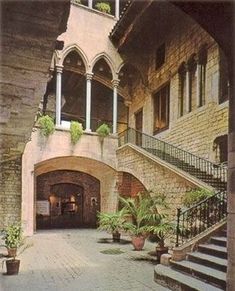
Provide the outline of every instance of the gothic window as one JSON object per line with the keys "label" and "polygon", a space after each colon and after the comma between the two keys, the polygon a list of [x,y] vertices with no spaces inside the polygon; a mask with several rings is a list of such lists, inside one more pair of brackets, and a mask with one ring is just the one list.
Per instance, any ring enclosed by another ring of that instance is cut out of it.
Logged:
{"label": "gothic window", "polygon": [[199,89],[198,96],[198,107],[205,105],[206,83],[206,72],[207,56],[207,52],[206,45],[205,45],[201,47],[198,54],[198,91]]}
{"label": "gothic window", "polygon": [[216,158],[217,162],[222,163],[227,162],[228,158],[228,135],[224,135],[222,136],[218,136],[214,141],[214,146],[213,148],[216,154]]}
{"label": "gothic window", "polygon": [[228,87],[229,83],[228,72],[228,65],[227,60],[223,52],[221,50],[220,53],[220,61],[219,63],[220,67],[219,71],[220,75],[219,92],[219,102],[220,104],[228,100]]}
{"label": "gothic window", "polygon": [[197,80],[196,76],[197,64],[193,55],[189,60],[187,66],[188,64],[189,78],[189,86],[188,91],[189,89],[188,96],[188,101],[187,112],[191,112],[196,106],[195,107],[196,99],[196,92]]}
{"label": "gothic window", "polygon": [[161,88],[159,91],[155,93],[153,97],[154,99],[154,134],[155,134],[168,128],[169,126],[169,82],[168,84]]}
{"label": "gothic window", "polygon": [[185,108],[186,92],[186,68],[185,63],[182,63],[178,70],[179,80],[179,94],[178,111],[178,117],[183,116],[184,112],[185,112]]}

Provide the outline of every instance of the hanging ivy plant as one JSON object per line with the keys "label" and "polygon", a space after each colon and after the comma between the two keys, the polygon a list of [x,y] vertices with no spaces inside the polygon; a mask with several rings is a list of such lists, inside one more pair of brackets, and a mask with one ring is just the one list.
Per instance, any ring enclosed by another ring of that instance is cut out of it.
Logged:
{"label": "hanging ivy plant", "polygon": [[40,127],[40,131],[42,135],[47,137],[54,132],[55,128],[54,122],[53,120],[50,116],[46,115],[39,117],[38,122],[38,123]]}
{"label": "hanging ivy plant", "polygon": [[107,2],[100,2],[96,4],[95,7],[96,9],[102,12],[109,14],[111,13],[111,8],[109,3]]}
{"label": "hanging ivy plant", "polygon": [[83,133],[83,128],[82,124],[76,121],[71,121],[70,128],[71,142],[74,144],[78,143],[77,142],[80,138]]}
{"label": "hanging ivy plant", "polygon": [[105,124],[100,125],[97,129],[96,132],[97,132],[99,136],[104,137],[108,136],[110,133],[110,129],[108,125],[104,123]]}

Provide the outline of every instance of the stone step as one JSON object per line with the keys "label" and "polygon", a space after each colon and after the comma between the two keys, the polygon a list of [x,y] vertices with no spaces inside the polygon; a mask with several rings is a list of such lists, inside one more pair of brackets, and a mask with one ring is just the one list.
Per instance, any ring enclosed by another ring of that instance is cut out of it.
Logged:
{"label": "stone step", "polygon": [[198,246],[198,251],[211,255],[226,259],[227,259],[227,248],[225,247],[220,246],[212,244],[203,244]]}
{"label": "stone step", "polygon": [[213,244],[225,247],[227,246],[227,238],[224,236],[220,236],[222,237],[211,237],[210,243],[211,242]]}
{"label": "stone step", "polygon": [[160,264],[155,267],[154,274],[154,278],[156,282],[164,286],[176,291],[219,291],[224,290],[204,282],[200,280],[189,275],[185,274],[166,266]]}
{"label": "stone step", "polygon": [[199,252],[192,252],[194,253],[189,253],[187,256],[188,260],[206,266],[216,269],[220,271],[225,272],[227,271],[227,260]]}
{"label": "stone step", "polygon": [[211,282],[209,283],[214,284],[218,287],[222,289],[226,287],[226,273],[197,263],[195,263],[191,261],[184,260],[179,262],[171,261],[172,268],[183,272],[193,276],[202,280],[206,282]]}

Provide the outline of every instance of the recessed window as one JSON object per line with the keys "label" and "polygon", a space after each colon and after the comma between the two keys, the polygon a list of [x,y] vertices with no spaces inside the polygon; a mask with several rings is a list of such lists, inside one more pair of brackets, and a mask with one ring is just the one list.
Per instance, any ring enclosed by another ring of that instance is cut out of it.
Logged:
{"label": "recessed window", "polygon": [[162,45],[157,48],[156,53],[156,67],[155,65],[156,70],[158,69],[164,64],[165,60],[165,43],[162,44]]}
{"label": "recessed window", "polygon": [[220,68],[219,72],[220,74],[219,92],[219,104],[220,104],[228,100],[228,94],[229,82],[228,65],[227,60],[225,56],[221,50],[220,52],[220,64],[219,62]]}
{"label": "recessed window", "polygon": [[198,96],[199,100],[198,101],[198,107],[205,105],[205,99],[206,81],[206,73],[207,55],[207,50],[205,45],[200,48],[198,55],[198,69],[197,67],[198,73],[198,91],[199,89]]}
{"label": "recessed window", "polygon": [[185,108],[186,92],[186,68],[185,63],[182,63],[178,70],[179,78],[179,91],[178,108],[178,115],[179,117],[183,116],[184,112],[185,112]]}
{"label": "recessed window", "polygon": [[169,84],[168,84],[163,87],[156,93],[155,93],[153,97],[154,99],[154,134],[155,134],[168,128],[169,126]]}

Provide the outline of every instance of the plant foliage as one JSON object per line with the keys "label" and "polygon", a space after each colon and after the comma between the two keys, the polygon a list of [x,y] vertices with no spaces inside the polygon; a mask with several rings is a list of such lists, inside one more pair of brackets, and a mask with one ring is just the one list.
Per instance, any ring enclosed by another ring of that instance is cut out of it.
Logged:
{"label": "plant foliage", "polygon": [[79,140],[83,133],[83,128],[82,124],[76,121],[71,121],[70,128],[71,142],[74,144],[76,144],[78,140]]}
{"label": "plant foliage", "polygon": [[105,123],[101,125],[97,128],[96,132],[97,132],[99,136],[104,137],[108,136],[110,133],[110,127],[106,124]]}
{"label": "plant foliage", "polygon": [[138,193],[137,197],[133,198],[126,198],[120,197],[120,202],[123,207],[127,213],[131,216],[131,222],[124,223],[124,229],[128,231],[132,234],[137,236],[140,235],[147,235],[151,231],[150,226],[160,222],[163,216],[164,215],[160,214],[157,208],[160,203],[159,197],[152,197],[147,193]]}
{"label": "plant foliage", "polygon": [[203,189],[195,189],[188,192],[184,195],[183,201],[183,205],[187,207],[190,207],[213,195],[214,193],[215,192]]}
{"label": "plant foliage", "polygon": [[23,231],[21,225],[18,223],[14,223],[16,224],[12,224],[5,228],[7,229],[3,230],[3,237],[4,243],[7,248],[18,248],[21,244],[23,240]]}
{"label": "plant foliage", "polygon": [[109,14],[111,13],[111,8],[109,3],[107,2],[100,2],[96,4],[95,7],[96,9],[102,12]]}
{"label": "plant foliage", "polygon": [[54,132],[55,128],[55,126],[53,120],[50,116],[46,115],[39,117],[38,122],[38,123],[40,127],[40,131],[42,135],[47,137]]}
{"label": "plant foliage", "polygon": [[102,212],[98,213],[99,229],[105,230],[112,233],[120,231],[123,227],[124,224],[126,220],[126,211],[124,208],[114,213],[106,213]]}

